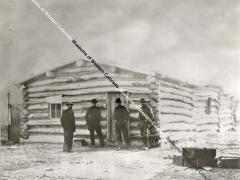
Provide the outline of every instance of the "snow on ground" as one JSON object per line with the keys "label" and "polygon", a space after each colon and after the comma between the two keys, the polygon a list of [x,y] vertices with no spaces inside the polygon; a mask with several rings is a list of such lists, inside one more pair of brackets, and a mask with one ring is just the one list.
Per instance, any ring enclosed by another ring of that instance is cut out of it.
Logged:
{"label": "snow on ground", "polygon": [[[2,180],[6,179],[11,180],[21,180],[44,179],[48,180],[63,179],[71,180],[80,179],[100,179],[129,180],[136,179],[140,180],[151,179],[155,180],[160,179],[170,179],[179,180],[195,179],[199,180],[204,179],[198,172],[198,170],[179,166],[173,165],[168,157],[171,152],[158,148],[147,150],[148,151],[136,149],[129,150],[125,149],[118,151],[114,148],[99,148],[91,149],[87,147],[74,146],[72,153],[66,153],[62,152],[62,145],[50,144],[24,144],[26,145],[4,146],[0,147],[0,151],[1,155],[0,160],[0,176]],[[209,179],[225,179],[229,180],[234,179],[240,179],[240,174],[239,170],[234,170],[214,169],[213,173],[202,170]]]}

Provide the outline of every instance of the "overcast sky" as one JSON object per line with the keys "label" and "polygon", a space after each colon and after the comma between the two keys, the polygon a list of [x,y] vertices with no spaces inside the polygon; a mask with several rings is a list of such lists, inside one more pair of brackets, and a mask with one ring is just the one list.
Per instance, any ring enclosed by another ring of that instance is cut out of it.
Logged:
{"label": "overcast sky", "polygon": [[[210,84],[224,87],[226,91],[240,97],[240,21],[240,0],[234,0],[114,0],[37,0],[66,30],[70,34],[78,41],[81,46],[99,62],[114,61],[127,66],[133,66],[154,71],[158,71],[171,77],[199,85],[205,85]],[[5,81],[18,81],[63,63],[67,63],[83,56],[56,28],[47,18],[43,16],[31,0],[12,0],[2,1],[0,3],[1,53],[1,76]]]}

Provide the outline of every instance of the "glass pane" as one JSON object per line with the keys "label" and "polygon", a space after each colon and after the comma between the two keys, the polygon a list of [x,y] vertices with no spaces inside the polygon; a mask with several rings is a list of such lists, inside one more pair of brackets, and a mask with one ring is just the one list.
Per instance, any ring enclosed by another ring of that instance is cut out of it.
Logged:
{"label": "glass pane", "polygon": [[59,118],[61,117],[61,104],[57,104],[57,108],[56,106],[57,112],[56,117]]}
{"label": "glass pane", "polygon": [[51,118],[55,118],[55,104],[51,104]]}

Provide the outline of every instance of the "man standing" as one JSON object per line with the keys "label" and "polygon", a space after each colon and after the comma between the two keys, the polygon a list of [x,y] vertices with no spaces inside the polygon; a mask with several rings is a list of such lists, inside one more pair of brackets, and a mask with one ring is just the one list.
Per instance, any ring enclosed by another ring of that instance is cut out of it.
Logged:
{"label": "man standing", "polygon": [[145,113],[143,114],[147,115],[150,119],[147,120],[144,115],[140,112],[139,113],[139,125],[141,134],[146,151],[150,145],[149,146],[148,139],[149,141],[148,136],[148,129],[151,124],[153,121],[153,115],[149,106],[146,105],[146,102],[144,98],[140,98],[142,99],[140,101],[142,105],[141,110]]}
{"label": "man standing", "polygon": [[101,148],[102,147],[104,147],[104,141],[100,125],[101,117],[101,113],[100,108],[96,106],[97,102],[96,98],[91,100],[92,105],[87,111],[85,117],[88,128],[90,132],[91,146],[93,149],[95,146],[95,140],[94,133],[96,130],[99,140]]}
{"label": "man standing", "polygon": [[118,145],[120,150],[122,143],[122,135],[123,133],[124,140],[126,145],[129,146],[130,144],[128,136],[128,131],[127,126],[129,115],[129,114],[126,107],[121,105],[121,99],[119,98],[117,98],[115,102],[117,106],[114,111],[115,126],[117,139]]}
{"label": "man standing", "polygon": [[66,152],[71,152],[73,141],[73,132],[76,130],[75,125],[75,121],[74,112],[72,110],[73,103],[72,102],[68,102],[67,104],[66,102],[67,108],[66,110],[63,110],[62,115],[60,121],[61,119],[61,124],[63,128],[64,134],[64,140],[63,151]]}

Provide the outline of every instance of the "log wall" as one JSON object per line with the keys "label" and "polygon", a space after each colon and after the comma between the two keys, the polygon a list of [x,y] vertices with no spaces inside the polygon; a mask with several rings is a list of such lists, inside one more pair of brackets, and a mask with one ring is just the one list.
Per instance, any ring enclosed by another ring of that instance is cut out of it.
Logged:
{"label": "log wall", "polygon": [[169,146],[169,143],[165,141],[164,137],[169,137],[173,140],[179,143],[187,142],[191,141],[192,135],[193,130],[194,132],[194,125],[195,127],[193,116],[193,111],[194,107],[193,102],[193,89],[182,84],[162,77],[158,77],[157,85],[159,83],[159,90],[158,88],[159,96],[159,100],[158,107],[159,109],[161,137],[163,137],[162,146],[166,145]]}
{"label": "log wall", "polygon": [[[220,88],[212,87],[198,87],[157,74],[153,75],[148,75],[103,65],[102,67],[122,89],[128,91],[130,97],[136,104],[140,106],[140,99],[145,98],[153,111],[155,121],[160,123],[159,124],[162,139],[168,137],[177,142],[179,146],[189,146],[193,144],[208,146],[212,146],[214,141],[208,137],[220,137],[219,133],[228,133],[240,126],[239,119],[234,118],[235,111],[233,111],[234,107],[232,98],[224,93]],[[91,106],[90,100],[95,98],[99,101],[98,106],[100,106],[102,114],[102,120],[101,124],[103,133],[106,138],[107,134],[107,92],[117,92],[120,90],[113,86],[100,71],[90,63],[82,63],[80,66],[72,65],[47,74],[46,76],[41,75],[38,79],[35,79],[24,84],[23,89],[23,98],[24,116],[22,120],[25,121],[23,135],[30,142],[63,142],[63,134],[59,119],[55,120],[49,118],[49,105],[46,98],[53,96],[62,95],[63,107],[66,101],[74,102],[73,108],[75,113],[77,129],[75,135],[75,139],[83,138],[89,141],[89,134],[84,117],[87,108]],[[129,106],[130,118],[129,126],[130,130],[130,136],[132,140],[132,144],[137,144],[141,141],[140,130],[138,126],[138,112],[136,107],[130,104]],[[206,113],[207,98],[211,98],[211,113]],[[167,143],[162,142],[161,146]]]}
{"label": "log wall", "polygon": [[[91,105],[90,100],[94,98],[98,100],[98,105],[101,109],[102,118],[101,125],[103,134],[106,140],[107,132],[107,92],[119,92],[119,90],[112,85],[97,68],[88,63],[84,63],[80,66],[72,65],[54,72],[50,72],[51,76],[42,76],[38,79],[24,84],[23,89],[23,97],[24,101],[23,105],[24,109],[24,128],[23,137],[28,138],[26,142],[38,142],[61,143],[63,140],[63,131],[60,123],[60,119],[50,119],[49,114],[49,105],[47,101],[48,97],[62,95],[62,107],[65,107],[65,102],[72,101],[74,104],[73,108],[76,120],[76,132],[73,134],[75,139],[84,139],[90,142],[89,133],[86,125],[85,116],[86,111]],[[135,73],[117,68],[102,65],[102,67],[120,87],[120,88],[129,92],[130,96],[136,104],[139,104],[139,100],[143,97],[150,102],[149,93],[150,95],[149,83],[147,79],[147,76],[140,73]],[[134,139],[139,139],[140,133],[137,122],[138,114],[135,107],[129,106],[130,114],[130,135],[134,142]]]}

